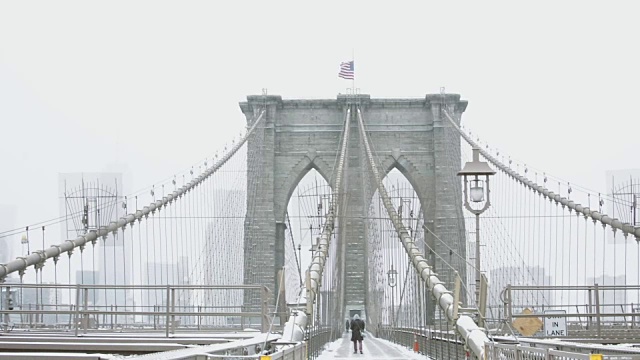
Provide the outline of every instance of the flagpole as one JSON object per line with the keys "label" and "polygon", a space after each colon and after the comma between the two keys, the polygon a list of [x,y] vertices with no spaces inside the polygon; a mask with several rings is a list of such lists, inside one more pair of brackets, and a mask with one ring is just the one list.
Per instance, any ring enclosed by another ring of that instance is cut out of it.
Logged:
{"label": "flagpole", "polygon": [[355,97],[355,51],[353,46],[352,49],[352,61],[354,73],[353,72],[352,87],[352,95],[353,93]]}

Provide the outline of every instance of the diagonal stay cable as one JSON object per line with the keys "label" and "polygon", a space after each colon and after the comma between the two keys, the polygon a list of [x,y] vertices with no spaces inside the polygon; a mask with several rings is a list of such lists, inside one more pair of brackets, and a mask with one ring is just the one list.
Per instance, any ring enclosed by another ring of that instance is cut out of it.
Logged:
{"label": "diagonal stay cable", "polygon": [[288,211],[285,214],[285,216],[290,237],[296,264],[297,267],[300,284],[304,283],[303,282],[301,271],[301,262],[300,264],[301,259],[298,258],[298,254],[295,250],[295,243],[293,234],[291,229],[291,225],[289,216]]}
{"label": "diagonal stay cable", "polygon": [[340,194],[340,190],[349,137],[349,121],[352,109],[348,109],[345,116],[344,135],[342,141],[337,167],[335,185],[332,191],[331,202],[322,233],[317,244],[318,248],[308,269],[308,280],[306,288],[307,314],[311,315],[313,312],[313,307],[317,293],[322,282],[322,277],[329,252],[329,247],[332,234],[334,230],[335,221],[338,216],[338,198]]}
{"label": "diagonal stay cable", "polygon": [[357,115],[359,128],[361,136],[370,167],[377,185],[378,191],[383,201],[384,206],[399,237],[406,252],[420,277],[427,285],[431,293],[436,299],[438,304],[445,314],[448,320],[453,323],[466,344],[479,359],[484,359],[484,343],[490,341],[481,328],[480,329],[470,316],[465,314],[459,314],[458,318],[454,318],[454,298],[434,272],[404,226],[395,209],[382,182],[367,138],[361,113],[358,108]]}
{"label": "diagonal stay cable", "polygon": [[443,111],[445,115],[459,133],[471,146],[479,149],[481,154],[490,162],[511,177],[525,186],[562,206],[566,206],[570,209],[582,214],[586,217],[591,217],[594,221],[598,221],[603,225],[608,225],[615,229],[621,230],[625,234],[631,234],[635,236],[636,240],[640,240],[640,227],[635,227],[627,223],[623,223],[617,219],[593,210],[588,207],[577,204],[574,201],[556,194],[545,187],[534,182],[519,174],[503,164],[487,152],[485,151],[464,132],[458,126],[447,111]]}
{"label": "diagonal stay cable", "polygon": [[16,259],[5,264],[0,264],[0,280],[4,279],[7,275],[16,271],[23,270],[32,265],[43,263],[48,259],[56,256],[104,236],[140,219],[161,208],[192,190],[213,174],[229,160],[243,145],[263,118],[266,111],[262,110],[246,134],[230,151],[203,173],[172,193],[150,204],[135,212],[122,217],[117,221],[113,221],[107,226],[103,227],[96,231],[92,231],[73,240],[67,240],[63,243],[58,245],[54,245],[45,250],[34,251],[30,255]]}

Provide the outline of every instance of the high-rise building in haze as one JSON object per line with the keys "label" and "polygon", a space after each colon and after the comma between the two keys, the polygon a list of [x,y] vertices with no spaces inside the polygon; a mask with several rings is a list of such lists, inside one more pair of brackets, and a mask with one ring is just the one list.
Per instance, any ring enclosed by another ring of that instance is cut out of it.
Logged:
{"label": "high-rise building in haze", "polygon": [[[587,279],[588,285],[609,286],[616,286],[616,289],[604,289],[600,288],[598,292],[598,301],[600,305],[600,313],[629,312],[634,312],[630,299],[638,297],[637,290],[626,290],[622,288],[626,284],[627,280],[626,275],[613,276],[605,275],[595,278],[591,277]],[[638,300],[636,298],[635,302],[637,307]],[[615,320],[624,320],[620,317]]]}
{"label": "high-rise building in haze", "polygon": [[[17,235],[0,236],[0,264],[6,263],[16,258],[19,254],[21,234],[15,234]],[[0,204],[0,232],[14,229],[17,227],[15,223],[17,207],[13,206]]]}
{"label": "high-rise building in haze", "polygon": [[[59,186],[60,212],[67,220],[61,228],[62,239],[71,239],[90,231],[95,231],[124,215],[125,210],[121,205],[124,199],[124,191],[121,173],[67,173],[59,175]],[[97,285],[128,285],[130,281],[123,266],[120,266],[124,243],[121,232],[96,240],[95,248],[87,251],[94,251],[90,261],[85,261],[83,269],[72,269],[76,274],[76,281],[81,281],[86,285],[91,285],[95,281]],[[115,306],[123,306],[131,302],[126,291],[121,289],[108,289],[100,291],[99,295],[91,295],[96,305]]]}

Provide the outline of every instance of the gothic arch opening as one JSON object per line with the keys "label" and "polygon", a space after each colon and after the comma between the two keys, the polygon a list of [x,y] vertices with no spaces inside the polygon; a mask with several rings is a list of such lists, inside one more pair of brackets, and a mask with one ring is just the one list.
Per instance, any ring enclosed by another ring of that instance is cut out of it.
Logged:
{"label": "gothic arch opening", "polygon": [[[394,227],[390,220],[378,191],[375,186],[368,210],[368,236],[367,249],[369,262],[368,269],[375,269],[368,272],[368,309],[380,309],[378,314],[370,313],[373,321],[384,325],[398,322],[403,304],[407,305],[409,301],[414,301],[418,294],[414,293],[407,294],[405,290],[411,288],[406,286],[407,282],[412,285],[416,280],[415,273]],[[423,253],[427,250],[423,226],[425,219],[425,213],[417,193],[409,179],[401,172],[396,163],[388,170],[383,182],[393,206],[402,220],[405,227]]]}
{"label": "gothic arch opening", "polygon": [[306,172],[300,175],[300,179],[289,193],[284,221],[286,227],[285,232],[285,281],[288,297],[297,295],[301,285],[304,281],[305,271],[310,266],[315,249],[316,242],[322,231],[331,200],[331,187],[323,175],[311,166]]}

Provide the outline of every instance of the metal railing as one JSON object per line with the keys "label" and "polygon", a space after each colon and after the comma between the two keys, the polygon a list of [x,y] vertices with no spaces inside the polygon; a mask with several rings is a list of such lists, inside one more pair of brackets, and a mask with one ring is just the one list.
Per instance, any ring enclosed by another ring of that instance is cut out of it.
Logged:
{"label": "metal railing", "polygon": [[[596,357],[592,359],[609,359],[616,360],[635,359],[640,360],[640,349],[628,346],[606,345],[591,343],[565,342],[558,339],[549,340],[541,339],[524,339],[516,344],[513,338],[507,337],[495,337],[493,342],[485,342],[485,359],[518,359],[522,360],[533,359],[591,359],[590,355],[602,355],[602,358]],[[437,360],[468,359],[468,354],[462,341],[453,329],[401,328],[394,328],[387,326],[382,326],[374,331],[376,337],[384,339],[414,350],[417,346],[417,352]]]}
{"label": "metal railing", "polygon": [[200,346],[191,346],[187,348],[180,349],[151,354],[133,356],[126,358],[132,360],[141,359],[188,360],[199,360],[220,359],[229,360],[252,359],[275,359],[300,360],[308,358],[308,344],[305,342],[282,342],[279,334],[266,334],[262,333],[250,338],[215,344]]}
{"label": "metal railing", "polygon": [[[166,337],[181,329],[196,330],[239,330],[249,327],[259,327],[260,331],[267,332],[269,325],[269,293],[267,287],[259,285],[210,286],[182,285],[67,285],[45,284],[12,284],[2,284],[0,294],[0,320],[4,332],[25,328],[30,329],[62,329],[74,331],[76,336],[92,331],[120,330],[164,331]],[[104,299],[94,301],[99,294],[113,294],[119,292],[129,299],[129,303],[113,305],[105,304]],[[260,311],[249,311],[255,306],[245,306],[242,302],[245,292],[260,292],[261,306]],[[211,305],[213,294],[230,294],[229,299],[231,304]],[[45,295],[52,292],[58,294],[64,293],[67,300],[72,299],[72,303],[53,302],[51,296]]]}
{"label": "metal railing", "polygon": [[306,332],[306,341],[308,349],[308,353],[309,359],[314,359],[318,357],[325,349],[325,345],[330,342],[336,339],[342,332],[334,327],[315,324],[307,327]]}
{"label": "metal railing", "polygon": [[252,359],[261,360],[265,359],[274,360],[307,360],[307,343],[299,343],[297,344],[292,344],[267,355],[261,354],[247,354],[247,349],[240,347],[224,353],[226,354],[210,354],[205,352],[181,356],[172,357],[168,354],[163,357],[163,359],[178,360],[239,360]]}
{"label": "metal railing", "polygon": [[259,354],[238,356],[239,355],[222,355],[212,354],[205,357],[196,357],[182,358],[179,360],[223,360],[254,359],[261,360],[265,359],[274,360],[307,360],[307,347],[306,343],[302,343],[279,351],[268,355],[257,355]]}
{"label": "metal railing", "polygon": [[[505,316],[506,321],[510,323],[519,318],[540,318],[543,322],[546,317],[558,317],[566,319],[568,333],[565,337],[594,338],[640,338],[640,314],[638,310],[639,305],[631,303],[615,303],[616,298],[632,298],[640,292],[640,285],[625,285],[611,286],[594,284],[581,286],[516,286],[508,285],[502,292],[503,309],[497,312]],[[530,299],[525,296],[517,296],[518,293],[539,293],[547,294],[562,293],[569,299],[581,299],[583,303],[574,302],[540,304],[534,303],[535,299]],[[522,313],[527,307],[534,312],[530,314]],[[545,337],[545,333],[538,333],[535,337]],[[562,310],[564,313],[552,312],[547,312],[551,310]],[[501,319],[492,319],[499,323]]]}
{"label": "metal railing", "polygon": [[521,360],[554,360],[558,359],[567,360],[640,360],[640,355],[618,354],[585,353],[571,352],[547,348],[530,347],[514,344],[485,343],[485,360],[502,360],[506,359]]}
{"label": "metal railing", "polygon": [[451,326],[450,330],[442,329],[442,330],[427,328],[395,328],[387,326],[382,326],[375,331],[376,337],[387,340],[405,347],[412,350],[424,355],[436,360],[452,360],[457,359],[462,360],[468,358],[462,339],[457,335]]}

